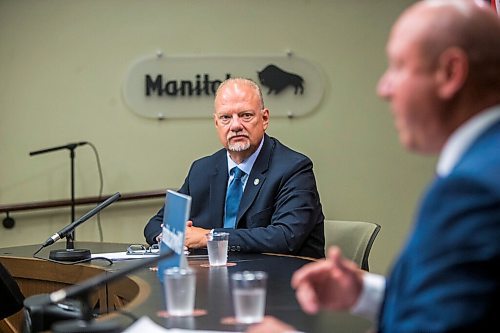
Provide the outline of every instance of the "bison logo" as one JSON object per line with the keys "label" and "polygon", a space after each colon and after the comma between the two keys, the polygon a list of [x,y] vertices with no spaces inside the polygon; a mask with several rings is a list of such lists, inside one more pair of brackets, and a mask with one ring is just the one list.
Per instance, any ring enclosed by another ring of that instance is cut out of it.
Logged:
{"label": "bison logo", "polygon": [[274,92],[274,94],[278,94],[288,86],[294,86],[294,94],[297,95],[298,93],[303,94],[304,89],[303,84],[304,80],[301,76],[291,73],[289,73],[272,64],[270,64],[261,71],[257,72],[261,84],[269,88],[268,95]]}

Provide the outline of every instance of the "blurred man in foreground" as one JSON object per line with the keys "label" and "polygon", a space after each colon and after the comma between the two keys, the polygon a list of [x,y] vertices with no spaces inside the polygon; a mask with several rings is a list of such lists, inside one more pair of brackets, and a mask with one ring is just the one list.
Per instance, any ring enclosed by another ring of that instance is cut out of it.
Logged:
{"label": "blurred man in foreground", "polygon": [[[387,47],[389,65],[378,85],[378,94],[390,103],[401,144],[409,150],[424,154],[440,154],[436,178],[426,192],[417,215],[413,232],[386,281],[383,277],[361,271],[350,261],[342,257],[339,248],[330,248],[326,260],[307,265],[294,274],[292,281],[299,302],[306,313],[315,314],[321,309],[342,310],[365,316],[377,322],[379,332],[484,332],[499,329],[500,317],[497,310],[500,297],[500,18],[481,0],[433,0],[418,2],[403,13],[393,27]],[[250,332],[282,332],[294,329],[272,318],[268,318],[263,323],[250,328]]]}

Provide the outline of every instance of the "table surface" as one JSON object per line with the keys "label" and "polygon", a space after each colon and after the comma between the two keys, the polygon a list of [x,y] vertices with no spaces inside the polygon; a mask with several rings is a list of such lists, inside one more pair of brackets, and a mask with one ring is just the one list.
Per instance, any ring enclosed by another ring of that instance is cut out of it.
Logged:
{"label": "table surface", "polygon": [[[156,272],[147,267],[131,274],[149,283],[151,291],[143,302],[133,307],[125,307],[124,310],[137,317],[148,316],[157,323],[167,328],[201,329],[208,330],[233,331],[244,331],[247,326],[235,324],[224,324],[221,320],[234,315],[229,277],[233,272],[248,270],[259,270],[267,272],[268,278],[265,315],[272,315],[292,325],[301,331],[318,333],[325,332],[366,332],[371,326],[370,322],[362,318],[343,313],[323,312],[317,315],[312,316],[305,314],[297,303],[294,292],[290,285],[290,278],[295,271],[312,260],[305,258],[268,254],[241,254],[229,253],[228,262],[233,266],[221,267],[208,267],[208,257],[203,255],[199,256],[188,256],[188,264],[196,270],[197,279],[195,308],[205,310],[207,314],[199,316],[164,318],[157,314],[165,308],[164,293]],[[93,254],[109,252],[125,251],[128,244],[82,242],[75,242],[75,248],[86,248],[91,249]],[[0,249],[0,257],[29,257],[39,248],[38,244]],[[110,267],[105,261],[93,260],[91,264],[103,267],[108,273],[119,271],[142,259],[136,259],[116,262]],[[49,250],[65,247],[63,241],[40,251],[39,256],[48,257]],[[125,327],[131,323],[131,319],[125,316],[117,316],[112,320],[117,320]]]}

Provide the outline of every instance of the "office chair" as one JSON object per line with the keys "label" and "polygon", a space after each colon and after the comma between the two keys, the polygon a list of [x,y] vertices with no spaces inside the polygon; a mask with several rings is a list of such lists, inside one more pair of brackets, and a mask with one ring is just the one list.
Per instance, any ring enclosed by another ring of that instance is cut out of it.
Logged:
{"label": "office chair", "polygon": [[341,249],[344,257],[352,260],[356,263],[364,270],[368,271],[369,269],[368,259],[370,251],[374,241],[380,230],[381,226],[375,223],[368,222],[350,221],[325,220],[325,248],[327,251],[330,246],[335,245],[339,246]]}
{"label": "office chair", "polygon": [[16,282],[2,264],[0,262],[0,320],[1,320],[14,314],[23,308],[24,297],[19,288]]}

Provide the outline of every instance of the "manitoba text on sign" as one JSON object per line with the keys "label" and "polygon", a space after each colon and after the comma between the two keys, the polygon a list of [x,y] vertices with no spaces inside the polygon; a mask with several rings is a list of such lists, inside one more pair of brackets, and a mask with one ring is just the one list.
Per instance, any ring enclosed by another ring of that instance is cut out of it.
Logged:
{"label": "manitoba text on sign", "polygon": [[321,101],[324,91],[324,80],[318,69],[312,64],[303,59],[291,55],[275,56],[167,56],[160,53],[140,59],[132,65],[127,74],[123,88],[124,100],[131,110],[141,116],[160,119],[179,118],[211,118],[214,111],[213,102],[216,90],[220,83],[230,77],[243,77],[252,79],[262,87],[265,104],[273,117],[278,116],[292,117],[304,115],[314,110]]}

